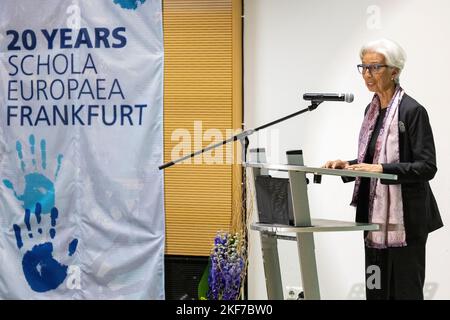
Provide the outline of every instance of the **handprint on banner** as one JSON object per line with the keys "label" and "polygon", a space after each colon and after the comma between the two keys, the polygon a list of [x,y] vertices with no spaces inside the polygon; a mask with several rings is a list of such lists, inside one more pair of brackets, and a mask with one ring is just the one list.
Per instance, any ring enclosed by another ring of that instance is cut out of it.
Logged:
{"label": "handprint on banner", "polygon": [[[4,179],[3,182],[6,187],[12,190],[17,199],[23,203],[23,209],[33,211],[36,204],[39,202],[42,208],[42,214],[50,213],[51,209],[55,206],[55,192],[54,183],[45,173],[47,170],[47,157],[46,142],[43,138],[39,143],[41,160],[39,166],[36,156],[36,143],[34,135],[30,135],[29,139],[31,158],[31,166],[26,164],[24,158],[24,152],[22,144],[19,140],[16,143],[16,148],[21,170],[24,173],[25,185],[24,191],[22,195],[18,195],[11,180]],[[57,167],[53,179],[56,180],[61,166],[63,156],[60,153],[57,157]]]}
{"label": "handprint on banner", "polygon": [[[20,141],[16,141],[16,150],[24,181],[24,191],[20,196],[10,180],[4,179],[3,183],[7,188],[12,190],[16,198],[21,202],[25,212],[23,219],[27,234],[27,245],[25,251],[22,233],[24,228],[14,223],[13,228],[18,249],[23,251],[22,266],[25,278],[33,291],[44,292],[56,289],[67,277],[68,266],[59,262],[54,257],[54,248],[53,243],[56,236],[56,222],[58,218],[58,211],[55,206],[55,182],[61,167],[63,155],[59,154],[56,159],[56,169],[53,177],[48,173],[47,164],[47,148],[45,139],[40,140],[39,146],[36,146],[36,140],[34,135],[30,135],[28,140],[30,156],[27,164],[23,145]],[[69,243],[68,255],[72,256],[76,250],[79,239],[74,239]],[[49,223],[48,230],[44,233],[42,220]],[[37,223],[34,231],[32,227],[32,221]]]}
{"label": "handprint on banner", "polygon": [[114,0],[115,5],[116,4],[118,4],[124,9],[128,9],[135,10],[147,0]]}
{"label": "handprint on banner", "polygon": [[[29,248],[23,256],[22,266],[25,277],[32,290],[39,292],[44,292],[55,289],[64,281],[67,276],[68,266],[57,261],[53,255],[53,241],[56,236],[56,223],[58,216],[58,209],[52,208],[50,214],[50,227],[48,231],[51,241],[45,241],[47,237],[42,228],[41,221],[46,219],[49,215],[42,216],[41,205],[37,203],[34,210],[35,219],[37,224],[37,232],[33,231],[31,219],[31,211],[25,208],[25,213],[24,222],[26,226],[28,234],[28,238],[27,243],[31,244],[25,247]],[[18,249],[22,251],[24,244],[21,227],[14,223],[13,228]],[[73,239],[68,246],[68,256],[72,256],[75,252],[78,244],[78,239]]]}

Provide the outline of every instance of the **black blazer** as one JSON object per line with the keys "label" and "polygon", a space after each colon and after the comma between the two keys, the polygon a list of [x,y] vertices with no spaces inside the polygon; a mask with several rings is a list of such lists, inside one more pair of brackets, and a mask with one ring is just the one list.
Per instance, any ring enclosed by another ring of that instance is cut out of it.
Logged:
{"label": "black blazer", "polygon": [[[401,184],[402,188],[402,196],[404,212],[404,220],[406,235],[406,242],[425,238],[429,233],[443,226],[443,224],[436,201],[433,194],[428,181],[434,178],[437,171],[436,161],[435,146],[431,127],[429,121],[428,115],[424,107],[406,93],[403,97],[399,107],[399,141],[400,163],[387,163],[381,164],[383,168],[383,173],[396,174],[399,180],[380,180],[384,184]],[[349,163],[355,163],[358,161],[354,160]],[[368,111],[369,105],[365,111]]]}

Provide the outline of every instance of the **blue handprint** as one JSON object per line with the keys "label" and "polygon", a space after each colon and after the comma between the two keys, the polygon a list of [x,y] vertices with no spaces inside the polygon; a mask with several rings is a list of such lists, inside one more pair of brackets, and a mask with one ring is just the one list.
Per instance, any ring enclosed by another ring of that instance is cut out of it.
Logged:
{"label": "blue handprint", "polygon": [[[53,246],[52,242],[46,242],[34,245],[31,249],[25,252],[22,262],[23,271],[26,279],[32,290],[39,292],[44,292],[55,289],[64,281],[67,275],[67,266],[57,261],[53,256]],[[56,235],[56,221],[58,217],[58,210],[52,207],[50,214],[51,226],[49,230],[50,239],[54,239]],[[31,211],[25,208],[25,213],[24,222],[27,228],[29,241],[33,243],[33,233],[30,220],[31,216]],[[39,202],[37,203],[34,210],[38,227],[38,234],[43,235],[41,226],[42,214],[42,208]],[[20,250],[24,245],[21,233],[21,227],[14,223],[13,228],[15,234],[17,246]],[[70,243],[68,249],[68,255],[71,256],[75,253],[79,239],[73,239]]]}
{"label": "blue handprint", "polygon": [[[24,160],[24,154],[22,145],[20,141],[16,141],[16,149],[20,164],[21,169],[24,174],[25,184],[24,192],[21,196],[17,194],[11,181],[4,179],[3,182],[7,188],[13,190],[14,194],[19,201],[23,202],[23,209],[34,210],[36,204],[40,203],[42,207],[42,213],[50,213],[51,209],[55,206],[55,194],[54,183],[46,176],[42,173],[38,173],[38,164],[36,158],[36,143],[34,135],[30,135],[29,138],[32,167],[33,172],[25,174],[28,169]],[[43,138],[40,142],[41,166],[42,171],[45,171],[47,167],[46,142]],[[54,177],[55,181],[60,169],[63,156],[60,153],[57,157],[57,167]]]}
{"label": "blue handprint", "polygon": [[123,9],[127,9],[136,10],[141,4],[145,3],[146,0],[114,0],[115,5],[116,4],[119,4]]}

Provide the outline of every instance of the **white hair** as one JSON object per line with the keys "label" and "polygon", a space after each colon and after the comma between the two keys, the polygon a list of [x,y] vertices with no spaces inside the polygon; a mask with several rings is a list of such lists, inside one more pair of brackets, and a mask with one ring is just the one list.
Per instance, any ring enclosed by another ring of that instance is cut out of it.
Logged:
{"label": "white hair", "polygon": [[365,54],[371,52],[382,54],[385,58],[387,65],[391,67],[397,68],[399,71],[394,81],[399,84],[399,77],[404,66],[406,59],[406,54],[402,47],[397,43],[391,40],[387,39],[380,39],[373,41],[369,42],[362,46],[360,53],[361,60]]}

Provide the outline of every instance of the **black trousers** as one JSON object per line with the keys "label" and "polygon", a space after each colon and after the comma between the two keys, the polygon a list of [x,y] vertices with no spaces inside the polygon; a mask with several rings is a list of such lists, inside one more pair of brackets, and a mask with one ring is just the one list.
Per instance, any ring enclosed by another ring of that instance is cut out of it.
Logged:
{"label": "black trousers", "polygon": [[377,249],[365,247],[366,281],[366,300],[423,300],[423,290],[425,278],[425,253],[426,239],[421,239],[410,243],[405,247],[395,248]]}

